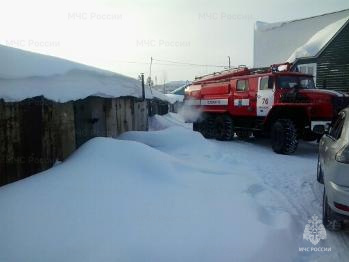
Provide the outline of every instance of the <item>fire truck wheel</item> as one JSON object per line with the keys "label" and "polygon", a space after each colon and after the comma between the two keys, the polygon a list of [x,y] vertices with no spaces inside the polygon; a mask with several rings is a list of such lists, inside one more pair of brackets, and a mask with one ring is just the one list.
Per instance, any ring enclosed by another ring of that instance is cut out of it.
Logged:
{"label": "fire truck wheel", "polygon": [[241,131],[236,131],[236,134],[239,139],[246,140],[250,138],[252,134],[252,132],[247,130],[239,130]]}
{"label": "fire truck wheel", "polygon": [[193,122],[193,131],[199,131],[199,123],[197,122]]}
{"label": "fire truck wheel", "polygon": [[202,121],[197,121],[193,122],[193,131],[201,132],[202,126]]}
{"label": "fire truck wheel", "polygon": [[215,121],[213,117],[214,116],[207,116],[203,122],[202,121],[200,130],[203,136],[208,139],[216,137],[215,136]]}
{"label": "fire truck wheel", "polygon": [[225,115],[223,116],[217,116],[216,121],[215,119],[216,133],[216,138],[217,140],[226,141],[231,140],[233,137],[233,121],[231,117]]}
{"label": "fire truck wheel", "polygon": [[271,133],[272,147],[274,151],[275,152],[281,154],[291,154],[295,152],[297,148],[298,144],[297,131],[296,127],[292,120],[288,119],[281,119],[277,121],[276,121],[272,127]]}

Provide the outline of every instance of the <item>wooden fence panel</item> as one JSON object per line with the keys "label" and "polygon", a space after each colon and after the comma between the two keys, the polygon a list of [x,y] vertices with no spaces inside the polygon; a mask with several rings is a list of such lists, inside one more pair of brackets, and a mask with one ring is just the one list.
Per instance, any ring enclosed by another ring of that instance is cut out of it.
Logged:
{"label": "wooden fence panel", "polygon": [[47,100],[43,97],[35,97],[20,102],[6,103],[0,99],[0,185],[6,184],[50,168],[58,160],[63,161],[77,148],[91,138],[98,136],[116,137],[123,132],[134,130],[140,130],[144,131],[148,129],[148,101],[140,101],[133,97],[111,98],[90,97],[77,101],[65,103],[59,103]]}

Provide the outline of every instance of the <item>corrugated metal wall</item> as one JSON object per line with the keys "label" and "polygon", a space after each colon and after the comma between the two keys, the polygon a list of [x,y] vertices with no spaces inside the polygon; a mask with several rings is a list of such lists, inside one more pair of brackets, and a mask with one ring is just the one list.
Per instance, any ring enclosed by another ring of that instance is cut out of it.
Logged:
{"label": "corrugated metal wall", "polygon": [[320,88],[334,89],[338,91],[342,91],[349,92],[349,23],[346,26],[328,46],[319,57],[317,60],[317,86]]}

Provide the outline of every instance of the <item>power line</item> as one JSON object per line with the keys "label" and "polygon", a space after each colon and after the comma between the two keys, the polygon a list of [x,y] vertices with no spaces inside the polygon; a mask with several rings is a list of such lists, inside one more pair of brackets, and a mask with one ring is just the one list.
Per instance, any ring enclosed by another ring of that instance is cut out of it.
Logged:
{"label": "power line", "polygon": [[153,59],[154,61],[170,63],[174,64],[185,65],[191,66],[208,67],[214,67],[225,68],[228,66],[218,65],[202,64],[191,63],[175,61],[166,60],[154,59]]}
{"label": "power line", "polygon": [[138,64],[149,65],[149,62],[145,62],[133,61],[124,61],[116,60],[112,60],[113,62],[118,63],[125,63]]}
{"label": "power line", "polygon": [[[172,66],[177,66],[196,67],[212,67],[223,68],[227,68],[227,66],[219,65],[200,64],[190,63],[180,62],[176,61],[164,60],[154,59],[154,58],[151,60],[161,62],[159,63],[154,63],[153,61],[152,65]],[[114,60],[115,63],[129,63],[134,64],[149,65],[149,62],[130,61],[120,61]],[[163,63],[164,62],[166,63]]]}

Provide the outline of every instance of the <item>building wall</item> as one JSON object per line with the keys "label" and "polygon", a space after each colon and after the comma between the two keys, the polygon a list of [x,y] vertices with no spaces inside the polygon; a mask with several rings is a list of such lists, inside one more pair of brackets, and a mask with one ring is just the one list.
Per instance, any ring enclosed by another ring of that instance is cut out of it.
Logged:
{"label": "building wall", "polygon": [[89,97],[85,99],[66,103],[59,103],[48,100],[42,97],[36,97],[19,102],[7,103],[0,99],[0,186],[34,174],[52,167],[56,161],[63,161],[77,148],[86,141],[94,137],[101,136],[116,137],[123,132],[133,130],[144,131],[148,129],[148,107],[149,101],[140,101],[133,97],[111,98]]}
{"label": "building wall", "polygon": [[293,67],[294,68],[300,65],[316,63],[316,87],[321,88],[332,89],[337,91],[341,91],[349,93],[349,22],[338,35],[332,41],[324,50],[319,56],[315,58],[301,59],[297,61]]}
{"label": "building wall", "polygon": [[320,88],[336,89],[334,90],[349,92],[349,23],[345,27],[320,55],[317,60],[317,86]]}

